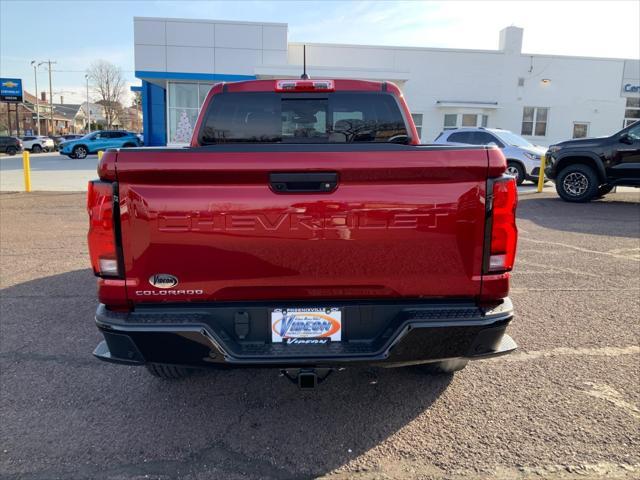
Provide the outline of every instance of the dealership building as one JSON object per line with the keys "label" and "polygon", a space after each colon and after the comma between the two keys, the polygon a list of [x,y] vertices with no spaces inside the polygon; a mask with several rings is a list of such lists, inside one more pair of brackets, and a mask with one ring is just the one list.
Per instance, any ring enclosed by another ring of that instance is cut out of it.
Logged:
{"label": "dealership building", "polygon": [[312,78],[351,78],[394,82],[402,89],[424,144],[431,141],[445,128],[481,126],[507,129],[522,135],[534,144],[545,145],[572,138],[608,135],[640,118],[640,60],[531,54],[522,52],[523,29],[511,26],[496,34],[497,50],[427,48],[288,42],[288,24],[136,17],[134,23],[136,77],[142,81],[141,89],[145,141],[147,145],[178,145],[187,143],[204,99],[212,84],[252,79],[299,78],[303,62],[303,45],[306,45],[307,71]]}

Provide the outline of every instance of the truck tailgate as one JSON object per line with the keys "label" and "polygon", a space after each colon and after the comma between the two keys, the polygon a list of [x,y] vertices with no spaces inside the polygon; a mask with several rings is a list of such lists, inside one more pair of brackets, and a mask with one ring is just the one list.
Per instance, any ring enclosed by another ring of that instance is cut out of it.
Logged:
{"label": "truck tailgate", "polygon": [[[488,155],[486,149],[392,145],[299,145],[221,146],[192,149],[148,149],[120,150],[116,163],[127,296],[133,303],[285,299],[471,297],[480,294]],[[309,173],[313,172],[336,173],[337,187],[326,191],[279,192],[271,184],[271,173]]]}

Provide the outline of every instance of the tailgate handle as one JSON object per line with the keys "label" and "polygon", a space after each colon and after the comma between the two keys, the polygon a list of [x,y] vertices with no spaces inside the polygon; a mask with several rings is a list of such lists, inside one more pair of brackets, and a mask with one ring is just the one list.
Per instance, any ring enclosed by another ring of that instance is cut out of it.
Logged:
{"label": "tailgate handle", "polygon": [[275,193],[331,192],[337,188],[338,176],[336,172],[309,172],[305,173],[270,173],[270,186]]}

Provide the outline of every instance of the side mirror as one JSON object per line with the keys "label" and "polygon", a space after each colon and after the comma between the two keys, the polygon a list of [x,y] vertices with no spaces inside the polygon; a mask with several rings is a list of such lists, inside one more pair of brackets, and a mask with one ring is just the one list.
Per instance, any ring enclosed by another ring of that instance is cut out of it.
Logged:
{"label": "side mirror", "polygon": [[632,138],[626,133],[622,135],[621,135],[618,142],[630,145],[634,143]]}
{"label": "side mirror", "polygon": [[494,147],[499,147],[496,142],[492,142],[494,141],[490,142],[486,145]]}

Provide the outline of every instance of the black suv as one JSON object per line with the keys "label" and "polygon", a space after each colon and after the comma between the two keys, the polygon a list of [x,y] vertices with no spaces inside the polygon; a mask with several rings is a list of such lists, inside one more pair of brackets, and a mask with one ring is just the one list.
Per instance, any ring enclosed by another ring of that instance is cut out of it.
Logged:
{"label": "black suv", "polygon": [[14,155],[23,150],[23,145],[20,139],[16,137],[0,136],[0,153],[5,153],[9,155]]}
{"label": "black suv", "polygon": [[547,155],[546,176],[555,181],[557,191],[562,199],[572,202],[586,202],[607,194],[616,186],[629,186],[640,187],[640,120],[609,137],[577,139],[563,142],[550,146]]}

